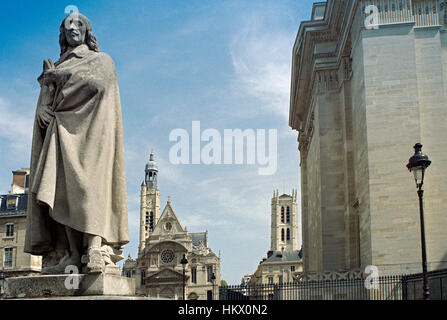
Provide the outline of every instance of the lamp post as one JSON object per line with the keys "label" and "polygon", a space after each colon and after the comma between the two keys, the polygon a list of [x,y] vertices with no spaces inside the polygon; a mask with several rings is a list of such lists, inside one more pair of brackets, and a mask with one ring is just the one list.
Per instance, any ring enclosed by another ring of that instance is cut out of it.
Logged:
{"label": "lamp post", "polygon": [[215,284],[216,278],[214,272],[213,272],[211,276],[211,280],[213,285],[212,290],[212,300],[216,299],[215,298]]}
{"label": "lamp post", "polygon": [[409,160],[407,167],[414,175],[414,177],[418,191],[417,191],[419,198],[420,219],[421,237],[422,257],[423,279],[423,295],[425,300],[428,300],[430,295],[427,271],[426,243],[425,236],[424,212],[423,203],[423,192],[424,194],[423,186],[425,174],[426,169],[430,166],[431,162],[428,157],[428,156],[422,153],[422,144],[418,143],[414,147],[415,153]]}
{"label": "lamp post", "polygon": [[187,258],[186,260],[186,256],[187,255],[183,254],[183,257],[180,262],[182,264],[183,272],[183,300],[185,300],[185,276],[186,266],[188,262]]}

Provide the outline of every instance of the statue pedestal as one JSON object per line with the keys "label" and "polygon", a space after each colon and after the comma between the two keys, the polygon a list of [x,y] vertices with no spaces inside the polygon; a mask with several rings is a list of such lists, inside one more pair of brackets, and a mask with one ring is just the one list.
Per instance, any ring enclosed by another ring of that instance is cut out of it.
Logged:
{"label": "statue pedestal", "polygon": [[101,273],[103,274],[82,274],[46,275],[23,277],[15,277],[6,279],[5,296],[7,299],[28,298],[48,298],[84,296],[135,296],[135,286],[134,279],[128,278],[115,274]]}

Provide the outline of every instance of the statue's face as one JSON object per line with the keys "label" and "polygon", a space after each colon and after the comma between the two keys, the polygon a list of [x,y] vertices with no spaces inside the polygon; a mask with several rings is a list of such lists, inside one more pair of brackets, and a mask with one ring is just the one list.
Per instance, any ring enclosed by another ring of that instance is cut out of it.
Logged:
{"label": "statue's face", "polygon": [[75,15],[71,15],[66,18],[64,25],[64,30],[66,39],[70,47],[76,47],[86,42],[85,41],[86,33],[87,29],[83,22]]}

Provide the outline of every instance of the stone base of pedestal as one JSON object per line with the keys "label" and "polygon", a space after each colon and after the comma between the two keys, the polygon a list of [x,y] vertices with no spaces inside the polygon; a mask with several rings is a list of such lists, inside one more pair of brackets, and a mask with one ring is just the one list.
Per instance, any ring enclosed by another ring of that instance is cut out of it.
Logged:
{"label": "stone base of pedestal", "polygon": [[135,284],[133,279],[114,274],[81,274],[79,275],[68,274],[64,275],[43,275],[37,276],[6,278],[5,295],[6,299],[23,298],[40,298],[63,297],[90,296],[135,296]]}

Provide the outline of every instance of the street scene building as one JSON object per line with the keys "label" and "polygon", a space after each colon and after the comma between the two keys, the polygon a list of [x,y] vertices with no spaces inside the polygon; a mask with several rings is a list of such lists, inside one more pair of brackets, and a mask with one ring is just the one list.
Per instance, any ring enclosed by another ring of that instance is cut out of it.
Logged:
{"label": "street scene building", "polygon": [[[313,3],[309,21],[302,21],[294,39],[287,38],[290,32],[256,35],[264,32],[256,18],[236,28],[240,33],[223,34],[218,40],[229,39],[226,65],[207,60],[209,54],[196,55],[189,43],[201,48],[216,48],[214,29],[210,37],[187,38],[200,28],[189,22],[175,29],[160,27],[145,41],[125,29],[126,46],[135,39],[145,45],[156,39],[180,40],[182,57],[176,56],[177,50],[159,45],[134,48],[127,55],[117,54],[117,65],[99,46],[112,49],[121,31],[115,26],[101,44],[94,36],[90,19],[73,11],[59,27],[60,61],[44,60],[42,75],[38,79],[41,88],[34,124],[30,167],[13,171],[10,191],[8,175],[4,194],[0,195],[0,299],[64,299],[183,300],[447,300],[447,153],[447,0],[331,0]],[[135,150],[149,142],[140,138],[145,131],[159,148],[165,139],[176,143],[169,151],[171,189],[183,192],[193,222],[202,225],[200,232],[189,232],[170,196],[161,204],[158,163],[151,151],[140,186],[138,223],[129,223],[128,194],[124,150],[124,141],[130,142],[131,160],[138,159]],[[269,156],[281,159],[271,177],[249,173],[254,154],[265,159],[266,145],[256,144],[251,129],[222,129],[235,134],[223,141],[224,161],[208,161],[222,155],[222,136],[216,128],[200,131],[200,120],[217,128],[257,126],[256,141],[266,133],[263,128],[272,127],[268,142]],[[253,54],[271,47],[280,48],[283,37],[292,51],[290,101],[275,97],[287,89],[280,81],[283,63],[269,52],[255,59]],[[209,238],[217,231],[224,254],[230,255],[228,271],[238,284],[228,284],[221,275],[221,251],[212,251]],[[270,203],[270,239],[268,233],[268,208],[259,208],[265,189],[270,190],[283,178],[293,192],[281,194],[275,188]],[[135,113],[122,115],[116,70],[125,73],[123,89],[134,88],[125,101]],[[265,258],[251,255],[264,238],[271,241]],[[117,264],[134,235],[138,240],[120,269]],[[10,110],[21,104],[0,98],[0,108],[9,117]],[[182,22],[178,3],[164,16]],[[134,20],[162,22],[159,14]],[[222,165],[210,174],[199,165]],[[193,55],[200,58],[200,68],[190,68]],[[280,107],[288,111],[288,123],[278,116]],[[203,77],[202,65],[212,67],[210,78]],[[276,29],[297,28],[296,19]],[[185,122],[192,120],[192,134],[181,128]],[[184,95],[168,102],[166,92]],[[171,166],[192,164],[196,167],[178,170]],[[5,80],[20,85],[24,76]],[[131,55],[145,53],[145,64]],[[256,271],[243,269],[247,262],[256,267]],[[156,79],[155,91],[146,90]],[[133,30],[146,30],[143,25],[136,25]],[[247,171],[244,155],[247,140]],[[169,62],[182,61],[180,68]],[[285,131],[296,130],[296,138]],[[35,46],[46,41],[38,37]],[[293,16],[288,9],[281,14]],[[158,58],[170,60],[161,64]]]}
{"label": "street scene building", "polygon": [[415,185],[405,165],[413,152],[412,146],[420,141],[433,162],[425,177],[425,201],[427,210],[425,218],[428,270],[447,268],[447,204],[444,200],[447,196],[447,181],[444,176],[447,169],[447,98],[445,94],[447,85],[447,8],[443,1],[421,0],[406,1],[396,0],[387,1],[329,0],[314,4],[311,20],[301,23],[293,50],[293,59],[289,125],[299,133],[299,141],[301,180],[302,231],[304,271],[311,273],[362,269],[369,265],[378,266],[381,275],[417,273],[421,271],[421,234]]}
{"label": "street scene building", "polygon": [[13,176],[11,188],[9,194],[0,195],[0,267],[5,277],[26,276],[40,273],[41,269],[41,257],[28,254],[23,252],[26,229],[27,205],[27,200],[29,169],[21,169],[12,172]]}
{"label": "street scene building", "polygon": [[135,261],[129,257],[125,262],[123,268],[123,275],[135,279],[136,289],[136,294],[148,296],[153,298],[170,299],[178,299],[183,297],[183,286],[185,286],[185,298],[189,300],[212,300],[217,299],[218,291],[218,286],[220,282],[220,255],[218,256],[209,248],[208,239],[208,232],[190,233],[180,222],[173,208],[171,200],[169,198],[160,216],[160,193],[157,187],[158,167],[154,159],[154,155],[152,152],[145,170],[145,178],[141,186],[140,241],[138,256]]}

